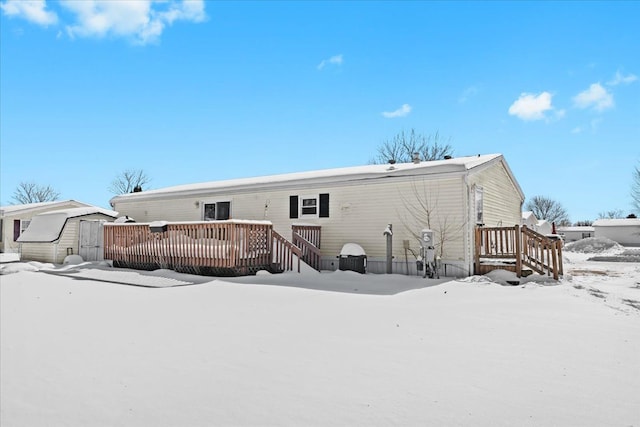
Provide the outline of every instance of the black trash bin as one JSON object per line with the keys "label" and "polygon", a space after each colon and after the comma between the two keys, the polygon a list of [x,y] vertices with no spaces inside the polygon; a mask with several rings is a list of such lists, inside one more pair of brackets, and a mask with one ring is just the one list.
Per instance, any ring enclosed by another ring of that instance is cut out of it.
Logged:
{"label": "black trash bin", "polygon": [[360,245],[353,243],[346,243],[343,247],[338,257],[339,259],[339,270],[344,271],[354,271],[362,274],[366,274],[366,255],[363,249]]}

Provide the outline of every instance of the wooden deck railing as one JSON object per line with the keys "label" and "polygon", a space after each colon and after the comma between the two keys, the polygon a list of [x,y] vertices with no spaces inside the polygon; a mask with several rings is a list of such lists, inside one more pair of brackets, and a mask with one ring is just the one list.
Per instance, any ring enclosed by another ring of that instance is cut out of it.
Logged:
{"label": "wooden deck railing", "polygon": [[273,244],[273,263],[279,266],[282,271],[294,271],[294,267],[300,274],[300,264],[302,257],[302,250],[286,239],[274,230],[272,230]]}
{"label": "wooden deck railing", "polygon": [[151,269],[164,268],[204,274],[244,274],[262,268],[270,268],[272,263],[272,224],[267,222],[228,220],[230,221],[169,223],[160,224],[159,231],[155,232],[150,225],[159,225],[146,223],[120,224],[104,224],[104,257],[114,261],[114,265],[142,269]]}
{"label": "wooden deck railing", "polygon": [[562,257],[562,240],[553,240],[524,226],[517,226],[511,227],[477,227],[475,235],[475,262],[476,272],[480,272],[482,260],[494,261],[499,259],[513,262],[515,272],[519,278],[522,273],[522,266],[524,265],[541,274],[553,275],[556,280],[563,274]]}
{"label": "wooden deck railing", "polygon": [[[321,248],[321,226],[313,225],[298,225],[294,224],[292,227],[292,234],[296,234],[304,239],[312,245],[319,249]],[[292,237],[292,241],[296,238],[294,237],[296,236]]]}
{"label": "wooden deck railing", "polygon": [[302,260],[316,270],[320,271],[321,267],[321,253],[318,247],[310,241],[295,231],[292,232],[293,237],[292,241],[294,245],[301,249],[301,254]]}

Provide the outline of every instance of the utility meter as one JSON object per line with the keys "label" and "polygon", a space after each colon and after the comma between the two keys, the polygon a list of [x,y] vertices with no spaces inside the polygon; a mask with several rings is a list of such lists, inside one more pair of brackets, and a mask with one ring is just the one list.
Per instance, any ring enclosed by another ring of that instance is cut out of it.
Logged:
{"label": "utility meter", "polygon": [[420,242],[424,255],[424,261],[428,263],[434,261],[435,252],[434,241],[434,231],[429,229],[422,229],[421,232],[421,237]]}

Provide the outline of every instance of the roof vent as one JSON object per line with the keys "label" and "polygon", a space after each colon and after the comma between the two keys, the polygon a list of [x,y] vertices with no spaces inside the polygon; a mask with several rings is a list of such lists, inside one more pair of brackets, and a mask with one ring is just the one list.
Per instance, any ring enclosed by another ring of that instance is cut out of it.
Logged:
{"label": "roof vent", "polygon": [[390,159],[389,158],[388,163],[392,165],[396,163],[396,160],[394,159]]}
{"label": "roof vent", "polygon": [[414,152],[416,153],[413,153],[413,159],[412,159],[414,164],[416,164],[420,163],[420,154],[418,152]]}
{"label": "roof vent", "polygon": [[444,158],[445,160],[449,160],[453,158],[452,157],[451,155],[445,155]]}

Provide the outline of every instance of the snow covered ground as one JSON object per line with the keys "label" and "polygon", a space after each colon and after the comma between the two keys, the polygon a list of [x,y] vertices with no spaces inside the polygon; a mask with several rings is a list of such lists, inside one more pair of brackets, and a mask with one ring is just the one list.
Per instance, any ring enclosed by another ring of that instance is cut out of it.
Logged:
{"label": "snow covered ground", "polygon": [[[267,275],[219,280],[165,271],[141,272],[111,268],[101,263],[59,266],[17,262],[1,264],[0,426],[325,426],[329,425],[612,426],[640,426],[640,262],[588,262],[593,253],[566,252],[564,279],[559,284],[534,277],[516,287],[499,284],[510,277],[502,273],[456,281],[440,281],[396,275],[361,275],[349,272]],[[596,249],[610,256],[622,252],[623,248]]]}

